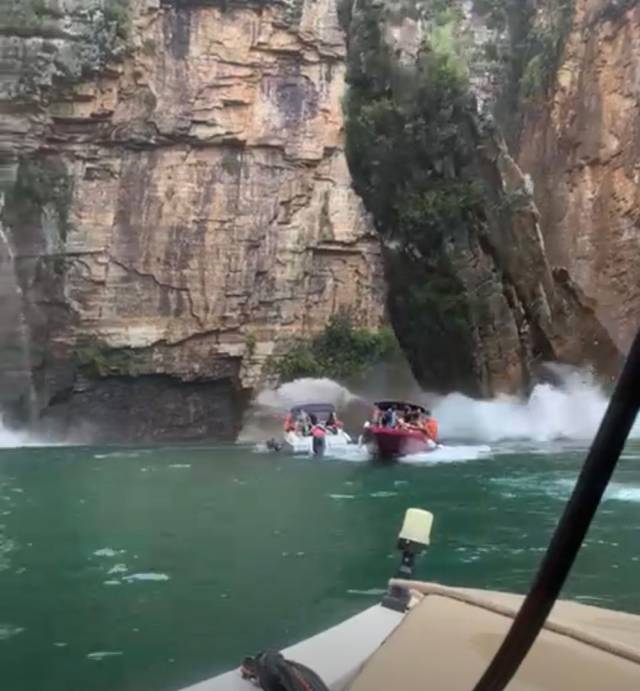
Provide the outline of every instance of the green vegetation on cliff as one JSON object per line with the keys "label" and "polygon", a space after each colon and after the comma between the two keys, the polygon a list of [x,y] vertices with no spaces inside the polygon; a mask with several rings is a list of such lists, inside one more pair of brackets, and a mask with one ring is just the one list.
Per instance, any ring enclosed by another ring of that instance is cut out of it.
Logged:
{"label": "green vegetation on cliff", "polygon": [[528,29],[520,47],[515,45],[514,56],[517,65],[521,66],[520,87],[521,94],[525,99],[546,94],[555,75],[564,46],[565,39],[571,26],[574,8],[574,0],[548,0],[543,20],[537,19],[533,13],[528,17]]}
{"label": "green vegetation on cliff", "polygon": [[[55,221],[59,241],[64,243],[69,226],[69,211],[71,203],[72,183],[63,162],[55,156],[47,158],[23,158],[19,163],[15,184],[6,197],[3,221],[17,233],[44,226],[48,217]],[[56,238],[50,238],[54,245]]]}
{"label": "green vegetation on cliff", "polygon": [[94,378],[99,378],[111,376],[136,376],[142,373],[146,360],[147,352],[129,348],[114,348],[95,337],[84,337],[79,340],[74,349],[75,360],[85,375]]}
{"label": "green vegetation on cliff", "polygon": [[449,29],[450,17],[436,26],[444,29],[431,33],[412,67],[398,65],[384,37],[385,10],[369,0],[358,4],[358,12],[350,19],[347,81],[350,89],[345,104],[348,160],[356,188],[374,218],[375,225],[384,242],[389,290],[389,308],[396,334],[417,375],[425,381],[433,369],[468,371],[471,366],[471,329],[470,300],[458,276],[456,252],[451,247],[468,243],[469,234],[485,220],[481,190],[473,171],[476,142],[466,67]]}
{"label": "green vegetation on cliff", "polygon": [[66,5],[58,0],[4,0],[0,15],[0,31],[6,36],[19,37],[22,41],[20,49],[16,54],[19,71],[16,79],[11,81],[8,92],[13,99],[31,103],[46,104],[50,100],[64,99],[73,85],[103,72],[111,62],[119,60],[126,52],[131,31],[131,0],[88,0],[83,4]]}
{"label": "green vegetation on cliff", "polygon": [[387,328],[376,332],[363,328],[354,327],[351,318],[346,313],[333,316],[322,333],[317,336],[308,343],[301,343],[294,346],[273,364],[273,370],[283,383],[302,377],[325,377],[341,379],[359,374],[367,368],[385,359],[393,353],[396,346],[394,337]]}
{"label": "green vegetation on cliff", "polygon": [[347,79],[349,90],[345,105],[347,120],[347,153],[356,188],[373,214],[379,231],[387,239],[396,239],[429,249],[441,239],[443,227],[456,227],[469,221],[478,211],[478,192],[464,171],[474,158],[468,130],[469,103],[466,76],[459,57],[446,47],[429,45],[419,57],[415,69],[396,64],[383,37],[383,12],[380,6],[361,4],[361,13],[352,20]]}

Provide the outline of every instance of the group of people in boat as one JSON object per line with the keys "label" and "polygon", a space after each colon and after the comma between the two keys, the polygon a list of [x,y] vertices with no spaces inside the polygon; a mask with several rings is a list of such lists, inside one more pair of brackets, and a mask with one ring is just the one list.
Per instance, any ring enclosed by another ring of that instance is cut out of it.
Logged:
{"label": "group of people in boat", "polygon": [[426,437],[434,442],[438,441],[438,423],[429,410],[417,409],[408,405],[403,408],[398,408],[390,406],[383,410],[376,406],[373,413],[371,425],[387,428],[414,431],[423,433]]}
{"label": "group of people in boat", "polygon": [[335,411],[330,411],[325,421],[321,421],[315,413],[308,413],[303,407],[296,411],[290,411],[285,419],[284,426],[284,430],[285,434],[292,432],[301,437],[311,436],[316,437],[323,436],[327,433],[337,435],[339,431],[343,428],[343,424],[337,417]]}
{"label": "group of people in boat", "polygon": [[[409,432],[418,432],[434,442],[438,441],[438,424],[429,411],[420,406],[395,403],[381,403],[375,405],[372,418],[369,424],[373,427],[398,430]],[[309,404],[309,411],[303,406],[293,407],[287,415],[284,422],[284,430],[285,434],[293,433],[299,437],[323,437],[327,434],[337,435],[343,428],[343,424],[338,418],[333,406],[318,404]]]}

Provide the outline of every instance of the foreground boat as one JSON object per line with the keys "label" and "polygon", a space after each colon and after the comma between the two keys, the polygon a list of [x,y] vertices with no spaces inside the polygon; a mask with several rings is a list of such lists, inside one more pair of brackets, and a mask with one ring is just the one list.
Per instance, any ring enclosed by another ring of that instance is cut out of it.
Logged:
{"label": "foreground boat", "polygon": [[[407,580],[391,580],[390,587],[400,602],[406,601],[406,607],[394,608],[387,603],[374,606],[332,628],[282,651],[284,657],[312,668],[331,691],[471,691],[493,657],[523,602],[523,595],[452,587]],[[606,691],[637,691],[640,687],[640,616],[566,601],[557,601],[539,636],[516,677],[509,686],[509,691]],[[186,691],[255,691],[256,686],[242,677],[240,668],[190,687]]]}

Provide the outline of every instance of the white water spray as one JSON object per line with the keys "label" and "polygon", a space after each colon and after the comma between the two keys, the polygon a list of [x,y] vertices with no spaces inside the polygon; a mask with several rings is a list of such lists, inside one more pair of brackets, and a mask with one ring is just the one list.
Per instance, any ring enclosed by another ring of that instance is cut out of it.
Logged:
{"label": "white water spray", "polygon": [[[35,416],[35,395],[31,370],[30,340],[22,303],[22,294],[16,272],[15,257],[10,238],[0,224],[0,352],[2,356],[2,364],[0,368],[0,414],[4,405],[21,405],[26,416],[32,421]],[[22,437],[5,430],[0,416],[0,446],[21,446]],[[0,192],[0,212],[2,209],[3,200]]]}
{"label": "white water spray", "polygon": [[[504,395],[488,400],[476,400],[456,393],[440,398],[424,393],[417,396],[414,388],[408,396],[431,407],[440,424],[440,435],[445,444],[458,441],[483,444],[514,440],[541,443],[557,440],[588,442],[594,437],[608,404],[608,397],[588,372],[558,365],[549,365],[557,384],[541,383],[536,386],[528,398]],[[273,390],[265,390],[258,395],[248,417],[240,441],[263,441],[266,437],[280,435],[283,416],[287,409],[295,404],[314,401],[332,402],[342,413],[346,408],[352,412],[350,430],[357,430],[370,413],[371,391],[362,396],[329,379],[300,379]],[[636,422],[631,438],[640,438],[640,422]]]}
{"label": "white water spray", "polygon": [[327,378],[303,378],[282,385],[276,389],[265,389],[257,395],[246,415],[238,441],[242,443],[262,442],[269,437],[277,437],[281,434],[283,421],[287,411],[294,405],[316,402],[322,402],[333,403],[339,411],[359,400],[349,389]]}
{"label": "white water spray", "polygon": [[324,402],[331,403],[340,408],[359,398],[347,388],[328,378],[303,378],[282,385],[276,389],[264,390],[258,394],[255,403],[260,406],[285,411],[295,405],[313,402]]}
{"label": "white water spray", "polygon": [[26,434],[5,428],[2,422],[2,418],[0,416],[0,448],[15,448],[34,445],[38,443]]}
{"label": "white water spray", "polygon": [[[562,439],[589,442],[594,436],[603,417],[608,404],[608,398],[589,373],[556,365],[552,368],[560,384],[556,386],[546,383],[536,385],[528,399],[505,395],[486,401],[474,400],[459,394],[451,394],[439,400],[434,406],[434,414],[440,420],[442,437],[493,442],[512,440],[524,440],[536,442],[545,442]],[[633,438],[640,436],[640,427],[637,422],[632,433]]]}

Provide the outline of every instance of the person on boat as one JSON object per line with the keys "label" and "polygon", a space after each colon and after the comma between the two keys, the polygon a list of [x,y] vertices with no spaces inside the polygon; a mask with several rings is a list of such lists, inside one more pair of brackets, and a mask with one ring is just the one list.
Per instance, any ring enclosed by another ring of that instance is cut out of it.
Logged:
{"label": "person on boat", "polygon": [[374,406],[373,411],[371,422],[372,425],[377,426],[381,424],[381,413],[380,409],[376,406]]}
{"label": "person on boat", "polygon": [[296,433],[300,436],[307,436],[310,434],[311,424],[310,418],[305,410],[300,410],[296,422]]}
{"label": "person on boat", "polygon": [[408,412],[405,412],[404,418],[400,421],[399,426],[403,429],[411,431],[418,431],[422,432],[423,430],[420,424],[419,418],[418,414],[414,412],[407,409]]}
{"label": "person on boat", "polygon": [[338,419],[334,411],[332,411],[329,415],[325,424],[326,429],[333,434],[338,434],[338,431],[343,427],[343,423]]}
{"label": "person on boat", "polygon": [[433,441],[437,443],[439,430],[438,422],[432,416],[430,411],[426,411],[426,413],[423,422],[423,430],[427,437]]}
{"label": "person on boat", "polygon": [[389,408],[385,410],[381,418],[381,425],[384,427],[394,428],[397,424],[397,417],[396,412],[393,408]]}
{"label": "person on boat", "polygon": [[290,411],[286,417],[284,423],[284,430],[285,434],[296,430],[296,422],[294,419],[293,415]]}
{"label": "person on boat", "polygon": [[326,448],[326,430],[325,426],[319,423],[316,416],[312,414],[310,417],[311,428],[310,429],[310,433],[312,437],[312,450],[314,456],[323,456]]}

